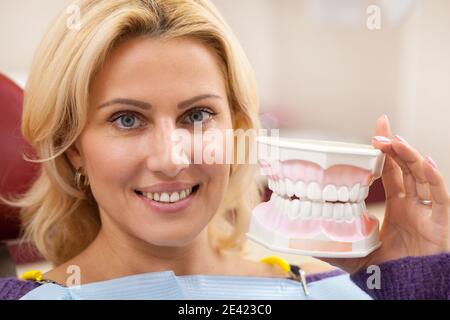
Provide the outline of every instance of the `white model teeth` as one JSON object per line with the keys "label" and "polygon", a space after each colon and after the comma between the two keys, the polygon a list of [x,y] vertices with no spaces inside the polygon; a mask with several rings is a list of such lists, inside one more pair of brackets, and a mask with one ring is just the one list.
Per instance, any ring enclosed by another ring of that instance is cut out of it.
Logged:
{"label": "white model teeth", "polygon": [[294,219],[298,217],[300,213],[300,200],[296,199],[295,199],[291,202],[290,207],[290,208],[288,212],[288,216],[292,219]]}
{"label": "white model teeth", "polygon": [[183,190],[174,192],[163,192],[159,193],[155,192],[143,193],[144,196],[149,199],[159,202],[168,203],[172,203],[177,202],[185,198],[191,194],[192,192],[192,188],[188,188]]}
{"label": "white model teeth", "polygon": [[360,183],[359,185],[359,183],[355,185],[351,188],[349,195],[349,200],[352,202],[356,202],[358,200],[359,196]]}
{"label": "white model teeth", "polygon": [[322,196],[322,191],[321,191],[319,186],[318,183],[314,182],[310,182],[307,188],[307,198],[313,200],[313,201],[317,201],[321,200]]}
{"label": "white model teeth", "polygon": [[331,219],[333,216],[333,204],[331,203],[324,203],[322,207],[322,217],[323,217],[327,219]]}
{"label": "white model teeth", "polygon": [[293,182],[291,180],[285,179],[286,191],[286,193],[288,197],[292,197],[295,193],[295,186]]}
{"label": "white model teeth", "polygon": [[300,198],[302,198],[306,197],[307,191],[307,189],[305,183],[302,181],[297,181],[295,184],[295,195]]}
{"label": "white model teeth", "polygon": [[344,220],[348,222],[351,222],[353,219],[352,205],[348,203],[345,203],[344,206]]}
{"label": "white model teeth", "polygon": [[342,203],[336,203],[333,208],[333,216],[334,220],[341,221],[344,215],[344,204]]}
{"label": "white model teeth", "polygon": [[338,200],[342,202],[347,202],[349,199],[349,192],[347,187],[343,186],[341,186],[338,190]]}
{"label": "white model teeth", "polygon": [[[301,201],[300,204],[301,211],[300,213],[300,217],[305,218],[307,218],[311,216],[311,212],[312,206],[310,201]],[[289,201],[288,199],[287,201]]]}
{"label": "white model teeth", "polygon": [[301,200],[297,199],[291,200],[282,197],[272,192],[271,201],[280,212],[287,215],[292,220],[299,218],[303,219],[314,218],[319,218],[332,219],[336,221],[342,221],[351,222],[366,212],[365,202],[353,203],[346,203],[314,202],[306,200]]}
{"label": "white model teeth", "polygon": [[322,188],[321,188],[317,182],[311,182],[307,184],[302,181],[298,181],[294,182],[288,179],[283,179],[275,180],[269,179],[268,184],[270,189],[278,195],[290,197],[295,196],[301,199],[306,199],[314,201],[325,201],[334,202],[338,201],[343,202],[350,202],[354,203],[363,201],[367,198],[369,190],[369,186],[362,186],[358,183],[349,188],[346,186],[337,186],[333,184],[328,184]]}
{"label": "white model teeth", "polygon": [[322,194],[324,202],[325,201],[330,201],[334,202],[338,200],[336,186],[330,184],[326,186],[325,187],[323,190],[323,194]]}
{"label": "white model teeth", "polygon": [[322,206],[321,204],[316,202],[312,202],[312,210],[311,208],[312,213],[312,217],[314,218],[318,218],[322,216]]}

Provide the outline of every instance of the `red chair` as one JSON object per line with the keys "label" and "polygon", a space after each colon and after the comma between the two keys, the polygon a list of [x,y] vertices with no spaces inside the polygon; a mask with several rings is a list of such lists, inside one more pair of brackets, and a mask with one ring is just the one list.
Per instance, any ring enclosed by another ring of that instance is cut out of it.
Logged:
{"label": "red chair", "polygon": [[[22,110],[23,94],[23,90],[9,79],[0,74],[0,109],[1,113],[0,122],[0,194],[3,196],[18,194],[25,192],[30,186],[37,173],[39,166],[24,160],[22,154],[25,153],[29,156],[33,154],[31,147],[27,144],[21,134],[20,129]],[[18,210],[0,202],[0,276],[15,274],[15,264],[37,261],[40,257],[32,250],[20,248],[14,240],[18,239],[20,231],[20,223]]]}

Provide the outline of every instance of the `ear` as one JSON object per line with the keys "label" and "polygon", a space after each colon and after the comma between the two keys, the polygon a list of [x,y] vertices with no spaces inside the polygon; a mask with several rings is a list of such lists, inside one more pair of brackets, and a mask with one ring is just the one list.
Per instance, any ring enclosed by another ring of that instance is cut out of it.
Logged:
{"label": "ear", "polygon": [[78,140],[68,148],[65,152],[66,156],[72,165],[75,171],[77,168],[84,166],[84,160],[81,152],[80,151]]}

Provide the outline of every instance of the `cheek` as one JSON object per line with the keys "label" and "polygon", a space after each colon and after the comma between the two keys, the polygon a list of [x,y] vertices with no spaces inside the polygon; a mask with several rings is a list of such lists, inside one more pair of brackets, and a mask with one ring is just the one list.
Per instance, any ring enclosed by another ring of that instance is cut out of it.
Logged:
{"label": "cheek", "polygon": [[208,197],[216,197],[220,198],[225,192],[228,186],[229,179],[230,165],[222,164],[215,164],[211,165],[204,164],[200,165],[200,169],[208,178],[208,182],[206,192],[208,195]]}
{"label": "cheek", "polygon": [[114,188],[124,186],[129,182],[137,166],[136,162],[138,158],[135,154],[136,150],[131,143],[112,138],[112,139],[97,137],[93,135],[86,137],[84,147],[86,166],[87,171],[90,177],[92,188],[99,192],[106,192]]}

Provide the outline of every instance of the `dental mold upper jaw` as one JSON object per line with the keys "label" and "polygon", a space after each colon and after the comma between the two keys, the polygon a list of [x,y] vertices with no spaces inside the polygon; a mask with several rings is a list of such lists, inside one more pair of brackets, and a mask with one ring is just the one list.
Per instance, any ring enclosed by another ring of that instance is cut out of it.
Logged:
{"label": "dental mold upper jaw", "polygon": [[322,186],[315,182],[306,183],[300,180],[298,181],[293,181],[287,178],[276,180],[269,178],[268,181],[268,186],[270,190],[282,197],[289,198],[296,197],[298,198],[313,201],[326,202],[360,202],[365,200],[368,196],[369,186],[357,183],[350,187],[343,185],[327,184],[326,186]]}

